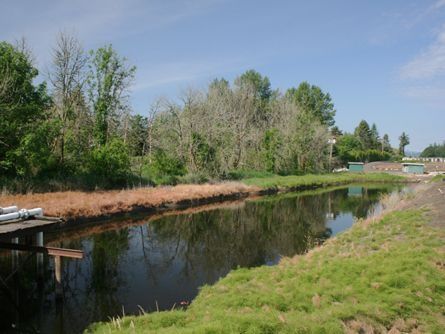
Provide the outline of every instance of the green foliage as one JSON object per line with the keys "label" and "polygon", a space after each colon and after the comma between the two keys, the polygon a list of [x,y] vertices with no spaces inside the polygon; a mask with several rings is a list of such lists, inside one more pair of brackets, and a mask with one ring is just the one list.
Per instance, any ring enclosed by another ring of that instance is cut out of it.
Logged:
{"label": "green foliage", "polygon": [[[29,166],[17,165],[15,159],[18,155],[22,156],[21,151],[31,145],[32,138],[39,137],[39,141],[42,135],[40,130],[43,122],[47,119],[46,109],[50,107],[50,100],[46,92],[46,87],[45,82],[35,87],[32,80],[38,75],[37,69],[33,67],[29,56],[17,48],[5,42],[0,42],[0,158],[0,168],[1,172],[12,176],[22,175]],[[33,170],[38,169],[37,160],[33,159]],[[33,152],[28,152],[28,154],[33,154]]]}
{"label": "green foliage", "polygon": [[389,138],[388,134],[385,134],[383,137],[382,147],[385,152],[392,153],[393,151],[391,147]]}
{"label": "green foliage", "polygon": [[266,171],[246,170],[240,169],[239,170],[229,171],[225,177],[226,179],[233,180],[241,180],[253,178],[266,178],[275,176],[274,174]]}
{"label": "green foliage", "polygon": [[205,138],[197,132],[192,132],[192,140],[191,157],[193,164],[194,168],[199,171],[205,170],[211,173],[213,172],[213,167],[215,160],[215,149],[209,145]]}
{"label": "green foliage", "polygon": [[405,156],[405,148],[410,142],[409,137],[404,131],[399,138],[400,143],[399,144],[399,153],[402,157]]}
{"label": "green foliage", "polygon": [[354,134],[360,142],[362,147],[362,149],[366,150],[374,148],[373,147],[374,141],[373,134],[370,128],[368,123],[364,120],[362,120],[356,128],[354,132]]}
{"label": "green foliage", "polygon": [[386,161],[390,160],[391,156],[388,152],[382,152],[378,150],[373,149],[365,152],[366,156],[366,161],[370,162],[377,161]]}
{"label": "green foliage", "polygon": [[132,156],[141,156],[145,154],[146,146],[146,142],[148,134],[147,123],[147,118],[140,115],[136,115],[134,116],[130,116],[129,126],[128,141],[128,145]]}
{"label": "green foliage", "polygon": [[262,177],[264,176],[243,179],[243,183],[268,189],[273,188],[293,188],[297,189],[304,188],[314,188],[324,186],[352,183],[375,182],[406,182],[406,177],[383,173],[347,173],[320,174],[322,175],[309,174],[298,176],[294,175],[284,176],[280,176]]}
{"label": "green foliage", "polygon": [[366,121],[362,120],[356,128],[353,134],[345,133],[338,137],[336,145],[334,146],[335,154],[342,165],[346,165],[348,162],[355,161],[365,162],[380,161],[387,161],[393,159],[394,155],[391,148],[388,135],[386,134],[380,139],[377,128],[377,127],[374,123],[370,129]]}
{"label": "green foliage", "polygon": [[13,167],[19,177],[29,179],[49,172],[57,168],[57,159],[52,150],[52,144],[58,133],[59,125],[56,121],[37,124],[33,131],[26,134],[21,138],[19,146],[13,151],[9,151],[5,163],[7,162],[11,163],[13,160]]}
{"label": "green foliage", "polygon": [[[328,147],[329,129],[334,123],[335,110],[330,95],[319,88],[306,82],[288,90],[285,96],[271,89],[270,79],[254,70],[248,70],[236,78],[232,87],[226,79],[213,80],[206,91],[195,91],[181,98],[182,105],[172,101],[157,101],[150,109],[148,116],[130,115],[129,88],[135,76],[135,68],[110,45],[94,50],[86,57],[80,43],[73,37],[62,35],[55,49],[52,71],[49,76],[51,81],[51,98],[47,95],[45,83],[35,86],[33,81],[39,72],[33,67],[28,53],[5,42],[0,43],[0,167],[3,179],[24,180],[30,184],[48,184],[48,189],[92,188],[97,187],[117,187],[130,184],[138,177],[139,183],[172,184],[179,182],[203,181],[212,178],[239,177],[247,172],[287,174],[316,173],[326,171],[329,153]],[[331,134],[338,137],[340,143],[334,146],[336,158],[341,161],[387,159],[389,155],[377,153],[378,132],[375,124],[369,131],[369,139],[363,140],[361,131],[358,136],[360,145],[337,127],[331,128]]]}
{"label": "green foliage", "polygon": [[268,77],[266,76],[263,77],[260,73],[252,69],[245,72],[241,75],[235,80],[235,84],[239,87],[246,87],[253,90],[256,97],[264,101],[266,101],[270,99],[272,95],[271,85]]}
{"label": "green foliage", "polygon": [[179,159],[175,157],[169,155],[164,151],[159,149],[154,152],[153,157],[151,163],[147,165],[146,170],[144,176],[151,180],[156,184],[176,184],[181,176],[184,176],[187,172],[183,162]]}
{"label": "green foliage", "polygon": [[358,158],[363,150],[362,148],[362,144],[358,138],[354,135],[350,134],[345,134],[338,139],[335,147],[337,155],[341,161],[345,164],[350,161],[362,161]]}
{"label": "green foliage", "polygon": [[112,186],[115,184],[125,184],[130,174],[130,159],[128,151],[128,147],[124,144],[122,140],[115,138],[106,143],[105,145],[99,146],[93,149],[88,157],[87,164],[87,174],[94,177],[99,185],[108,186]]}
{"label": "green foliage", "polygon": [[263,142],[263,152],[265,164],[265,171],[273,173],[278,172],[277,165],[277,161],[280,150],[282,145],[282,141],[280,137],[279,131],[276,129],[270,129],[265,131]]}
{"label": "green foliage", "polygon": [[104,145],[111,136],[111,127],[120,113],[125,112],[127,108],[125,96],[126,97],[127,90],[134,77],[136,69],[134,66],[128,66],[125,58],[120,57],[110,44],[109,45],[90,52],[91,60],[89,66],[90,68],[89,81],[89,95],[93,105],[95,120],[95,135],[97,143]]}
{"label": "green foliage", "polygon": [[431,182],[444,182],[445,180],[445,176],[444,174],[440,174],[435,176],[431,179]]}
{"label": "green foliage", "polygon": [[423,150],[420,156],[423,157],[445,157],[445,142],[441,144],[442,145],[435,143],[431,145],[430,145]]}
{"label": "green foliage", "polygon": [[330,94],[322,91],[320,87],[313,85],[311,85],[307,82],[303,82],[296,88],[291,88],[287,90],[286,95],[289,98],[303,111],[313,116],[323,124],[329,126],[333,126],[335,122],[334,118],[336,113]]}

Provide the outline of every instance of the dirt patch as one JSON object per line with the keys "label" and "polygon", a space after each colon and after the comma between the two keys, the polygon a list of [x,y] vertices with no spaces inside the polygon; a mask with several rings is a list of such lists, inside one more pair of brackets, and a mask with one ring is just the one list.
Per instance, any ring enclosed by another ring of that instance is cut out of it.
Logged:
{"label": "dirt patch", "polygon": [[437,183],[426,184],[417,186],[420,188],[416,193],[415,196],[407,205],[417,208],[429,208],[428,216],[432,225],[439,227],[445,228],[445,182],[435,182]]}

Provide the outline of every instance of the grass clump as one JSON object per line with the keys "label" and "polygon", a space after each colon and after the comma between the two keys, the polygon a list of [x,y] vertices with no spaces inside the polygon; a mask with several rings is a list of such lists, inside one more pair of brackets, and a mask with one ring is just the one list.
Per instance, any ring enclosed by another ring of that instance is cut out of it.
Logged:
{"label": "grass clump", "polygon": [[431,182],[444,182],[445,180],[445,174],[437,174],[439,175],[435,175],[431,180]]}
{"label": "grass clump", "polygon": [[445,303],[445,272],[442,265],[438,265],[443,257],[445,232],[428,225],[424,210],[416,209],[390,212],[379,220],[359,222],[338,237],[330,240],[323,246],[305,255],[282,260],[278,266],[235,270],[212,286],[205,286],[187,311],[181,310],[126,317],[113,322],[93,324],[87,333],[111,333],[115,332],[134,333],[334,333],[375,331],[444,333],[445,327],[444,321]]}
{"label": "grass clump", "polygon": [[263,188],[302,188],[327,186],[351,183],[378,182],[406,182],[408,179],[402,176],[385,173],[350,173],[323,174],[320,175],[310,174],[299,176],[294,175],[288,176],[278,176],[249,178],[241,180],[246,184],[257,186]]}

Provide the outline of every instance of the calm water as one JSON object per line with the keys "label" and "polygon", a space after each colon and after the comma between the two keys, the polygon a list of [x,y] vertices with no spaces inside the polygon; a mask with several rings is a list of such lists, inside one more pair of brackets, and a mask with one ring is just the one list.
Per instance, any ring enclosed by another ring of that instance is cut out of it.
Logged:
{"label": "calm water", "polygon": [[140,310],[150,311],[183,307],[195,297],[200,286],[213,283],[234,268],[276,264],[281,257],[304,253],[313,246],[351,226],[355,218],[365,218],[369,212],[378,208],[377,200],[383,192],[395,191],[395,187],[366,187],[355,186],[322,193],[302,193],[263,197],[257,200],[224,204],[218,207],[196,210],[154,219],[150,218],[139,221],[122,221],[58,235],[44,235],[48,245],[85,250],[84,260],[63,260],[63,301],[56,302],[54,293],[53,260],[45,257],[39,261],[34,255],[27,260],[27,254],[23,253],[14,256],[10,251],[0,253],[0,275],[4,280],[19,263],[24,263],[23,270],[7,281],[8,289],[0,288],[0,332],[79,333],[92,322],[106,320],[110,317],[124,314],[139,314]]}

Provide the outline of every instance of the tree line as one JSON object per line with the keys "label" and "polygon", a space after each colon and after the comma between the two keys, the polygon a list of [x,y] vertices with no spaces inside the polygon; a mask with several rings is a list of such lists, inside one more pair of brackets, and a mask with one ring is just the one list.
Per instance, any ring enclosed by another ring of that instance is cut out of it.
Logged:
{"label": "tree line", "polygon": [[38,85],[34,83],[39,73],[33,62],[32,55],[25,43],[12,44],[0,41],[0,182],[15,191],[44,188],[43,190],[126,186],[151,183],[197,182],[211,178],[235,178],[253,172],[288,174],[326,171],[332,164],[328,139],[337,136],[338,141],[334,151],[334,161],[340,163],[349,160],[389,159],[392,151],[387,134],[380,139],[375,124],[370,128],[366,122],[361,122],[353,134],[342,133],[335,125],[335,108],[330,95],[317,86],[304,82],[283,92],[272,89],[269,78],[252,69],[244,72],[231,83],[224,79],[215,79],[203,90],[189,89],[175,99],[160,98],[153,102],[145,116],[132,113],[129,101],[130,87],[134,80],[136,69],[110,45],[86,52],[77,38],[65,33],[60,33],[52,50],[52,61],[44,76],[46,80]]}
{"label": "tree line", "polygon": [[423,150],[420,156],[423,157],[445,157],[445,142],[441,143],[443,144],[439,144],[435,143],[430,145]]}
{"label": "tree line", "polygon": [[409,143],[409,137],[404,131],[399,138],[399,146],[398,150],[391,147],[390,140],[388,134],[380,136],[376,124],[374,123],[370,126],[367,121],[363,120],[357,125],[353,133],[344,133],[336,127],[332,127],[331,133],[338,138],[337,142],[335,146],[335,150],[337,161],[344,165],[349,161],[367,162],[378,161],[396,160],[399,159],[405,155],[405,148]]}

